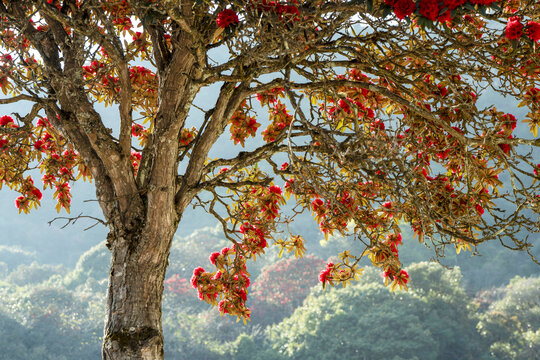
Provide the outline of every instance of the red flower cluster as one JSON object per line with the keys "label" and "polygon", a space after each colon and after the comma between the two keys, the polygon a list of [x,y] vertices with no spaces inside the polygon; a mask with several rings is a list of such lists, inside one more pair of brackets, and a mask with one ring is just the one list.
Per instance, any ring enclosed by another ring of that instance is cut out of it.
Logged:
{"label": "red flower cluster", "polygon": [[270,111],[270,118],[271,124],[262,132],[263,138],[266,142],[273,142],[292,121],[292,116],[288,112],[285,105],[278,101],[273,107]]}
{"label": "red flower cluster", "polygon": [[228,27],[232,24],[238,24],[239,20],[238,16],[234,10],[230,9],[225,9],[219,13],[217,17],[216,22],[218,26],[219,27],[224,29]]}
{"label": "red flower cluster", "polygon": [[334,264],[332,263],[328,263],[325,269],[320,272],[319,277],[319,281],[325,286],[327,282],[331,281],[332,277],[332,272],[334,269]]}
{"label": "red flower cluster", "polygon": [[260,93],[256,94],[256,96],[257,100],[261,103],[261,107],[262,106],[268,105],[270,103],[276,104],[278,97],[283,97],[284,95],[284,88],[278,87],[269,90],[263,93]]}
{"label": "red flower cluster", "polygon": [[119,18],[114,18],[112,21],[112,23],[118,27],[123,31],[126,31],[132,29],[133,25],[129,17],[123,17]]}
{"label": "red flower cluster", "polygon": [[29,210],[33,207],[37,207],[37,206],[42,198],[42,194],[40,190],[34,186],[33,179],[29,176],[22,181],[20,192],[24,195],[18,197],[15,201],[15,205],[20,212],[29,213]]}
{"label": "red flower cluster", "polygon": [[133,137],[137,137],[139,139],[139,143],[142,147],[146,143],[148,135],[148,130],[146,129],[141,125],[134,123],[132,126],[132,135]]}
{"label": "red flower cluster", "polygon": [[234,113],[230,120],[231,127],[230,125],[231,140],[233,140],[234,144],[240,144],[244,147],[245,139],[250,136],[255,137],[257,130],[261,125],[256,121],[255,117],[250,117],[246,112],[247,104],[243,103],[241,107]]}
{"label": "red flower cluster", "polygon": [[246,223],[240,226],[240,233],[242,233],[244,237],[242,247],[249,251],[253,254],[257,254],[263,252],[268,245],[265,236],[264,232],[259,228],[250,224]]}
{"label": "red flower cluster", "polygon": [[166,286],[167,290],[173,293],[184,295],[188,295],[192,292],[189,291],[190,287],[189,287],[187,279],[183,278],[180,278],[180,274],[176,274],[164,281],[164,285]]}
{"label": "red flower cluster", "polygon": [[134,175],[136,176],[138,171],[140,162],[142,158],[142,154],[140,152],[132,151],[131,150],[130,162],[131,160],[134,171]]}
{"label": "red flower cluster", "polygon": [[540,102],[540,88],[535,87],[531,87],[530,89],[526,91],[525,95],[522,97],[526,100],[531,102],[532,103],[536,103]]}
{"label": "red flower cluster", "polygon": [[448,8],[448,10],[453,10],[462,5],[463,5],[468,1],[466,0],[443,0],[444,6]]}
{"label": "red flower cluster", "polygon": [[[249,275],[246,270],[245,263],[245,258],[241,255],[238,256],[239,263],[232,262],[228,255],[235,254],[235,249],[223,248],[221,253],[218,252],[211,254],[210,259],[220,269],[214,273],[207,272],[201,267],[196,268],[191,279],[191,285],[198,290],[198,298],[213,305],[217,305],[221,313],[226,313],[246,319],[250,317],[251,312],[245,305],[247,298],[247,289],[250,285]],[[218,303],[218,298],[222,299]]]}
{"label": "red flower cluster", "polygon": [[135,124],[132,125],[132,136],[136,137],[140,137],[145,131],[144,127],[141,125],[135,123]]}
{"label": "red flower cluster", "polygon": [[[416,5],[414,1],[412,0],[390,0],[394,3],[392,4],[396,17],[401,20],[402,20],[406,17],[410,16],[416,9]],[[386,4],[388,0],[385,0]]]}
{"label": "red flower cluster", "polygon": [[249,3],[247,9],[250,10],[254,9],[258,14],[265,13],[274,13],[278,14],[280,20],[288,20],[299,21],[299,10],[296,6],[290,5],[282,5],[276,1],[260,0],[256,0]]}
{"label": "red flower cluster", "polygon": [[430,20],[435,21],[437,20],[439,13],[439,4],[438,6],[439,1],[437,0],[420,0],[418,5],[419,11],[420,14]]}
{"label": "red flower cluster", "polygon": [[13,118],[11,116],[5,115],[1,117],[0,118],[0,126],[4,126],[9,127],[16,128],[18,127],[14,122]]}
{"label": "red flower cluster", "polygon": [[540,40],[540,22],[532,21],[527,22],[527,27],[526,31],[527,35],[531,40],[535,42],[539,42]]}
{"label": "red flower cluster", "polygon": [[136,32],[132,37],[133,44],[136,46],[137,50],[143,52],[147,50],[147,45],[146,36],[144,33],[140,32]]}
{"label": "red flower cluster", "polygon": [[516,16],[509,18],[507,24],[505,32],[505,37],[510,40],[514,40],[519,39],[522,35],[524,26],[521,22],[521,18],[517,16]]}
{"label": "red flower cluster", "polygon": [[407,284],[409,280],[409,276],[407,272],[405,270],[401,269],[398,273],[391,270],[388,270],[383,273],[383,275],[385,278],[385,282],[390,281],[392,281],[391,289],[394,290],[398,287],[407,289]]}
{"label": "red flower cluster", "polygon": [[197,128],[193,127],[191,129],[183,128],[181,132],[180,144],[184,146],[186,146],[190,144],[194,139],[197,133],[196,129]]}
{"label": "red flower cluster", "polygon": [[56,185],[56,190],[54,194],[54,198],[57,199],[58,203],[56,206],[57,212],[58,210],[59,212],[60,208],[64,208],[69,214],[69,212],[71,201],[71,189],[70,185],[66,182],[58,185]]}
{"label": "red flower cluster", "polygon": [[[413,0],[384,0],[384,4],[393,8],[395,14],[398,19],[402,20],[410,16],[418,9],[418,13],[429,20],[442,22],[451,21],[452,13],[451,11],[466,4],[467,0],[441,0],[420,0],[416,2]],[[489,6],[500,0],[469,0],[470,3],[475,4]],[[444,9],[444,13],[440,12]]]}

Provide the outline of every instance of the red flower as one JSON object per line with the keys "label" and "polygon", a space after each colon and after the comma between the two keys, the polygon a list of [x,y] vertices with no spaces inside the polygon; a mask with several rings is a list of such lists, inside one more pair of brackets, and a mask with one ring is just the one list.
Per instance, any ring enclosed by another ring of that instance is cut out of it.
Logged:
{"label": "red flower", "polygon": [[462,5],[466,3],[466,0],[443,0],[444,5],[450,10],[456,9],[457,7]]}
{"label": "red flower", "polygon": [[377,119],[373,122],[371,122],[371,127],[375,130],[383,130],[385,129],[385,125],[383,121],[379,119]]}
{"label": "red flower", "polygon": [[275,185],[269,187],[269,191],[272,193],[280,195],[282,194],[282,191],[280,187]]}
{"label": "red flower", "polygon": [[399,276],[404,284],[405,284],[409,281],[409,277],[408,273],[404,270],[401,270]]}
{"label": "red flower", "polygon": [[435,21],[439,15],[439,11],[438,0],[420,0],[419,5],[419,13],[423,16],[433,21]]}
{"label": "red flower", "polygon": [[540,22],[530,21],[527,24],[527,28],[526,32],[528,36],[531,40],[536,42],[540,41]]}
{"label": "red flower", "polygon": [[0,117],[0,126],[6,126],[6,125],[14,123],[13,118],[7,115],[3,115],[5,116]]}
{"label": "red flower", "polygon": [[45,188],[48,186],[49,186],[52,188],[53,183],[56,179],[54,175],[52,174],[45,174],[41,179],[43,183]]}
{"label": "red flower", "polygon": [[387,243],[394,247],[398,245],[403,245],[401,233],[396,234],[392,233],[394,234],[389,234],[387,237]]}
{"label": "red flower", "polygon": [[227,306],[225,299],[222,299],[218,304],[218,310],[222,313],[228,313]]}
{"label": "red flower", "polygon": [[205,271],[204,268],[200,267],[196,267],[198,268],[194,269],[193,275],[191,279],[191,283],[194,288],[197,288],[198,283],[198,279],[199,275]]}
{"label": "red flower", "polygon": [[20,209],[21,205],[22,207],[24,203],[25,203],[27,199],[23,196],[19,196],[15,201],[15,206],[16,204],[17,209]]}
{"label": "red flower", "polygon": [[47,149],[48,145],[46,142],[41,139],[38,139],[33,145],[35,149],[39,151],[43,151]]}
{"label": "red flower", "polygon": [[64,175],[69,175],[71,174],[71,170],[66,167],[61,167],[59,171],[59,174],[63,176]]}
{"label": "red flower", "polygon": [[288,17],[294,21],[300,21],[299,14],[300,16],[299,11],[297,7],[295,6],[287,5],[283,5],[279,6],[278,4],[277,12],[282,15],[284,15]]}
{"label": "red flower", "polygon": [[142,154],[140,152],[132,151],[131,152],[131,160],[139,160],[139,162],[142,158]]}
{"label": "red flower", "polygon": [[237,14],[231,9],[226,9],[222,11],[219,14],[216,20],[217,26],[224,29],[228,27],[232,24],[238,24],[239,20]]}
{"label": "red flower", "polygon": [[391,280],[393,279],[395,275],[395,271],[391,269],[387,269],[389,270],[383,272],[383,276],[386,278],[390,278]]}
{"label": "red flower", "polygon": [[30,192],[39,200],[43,199],[42,198],[42,194],[40,190],[36,188],[35,188]]}
{"label": "red flower", "polygon": [[338,101],[338,105],[345,113],[350,114],[351,112],[351,110],[348,101],[344,100],[345,99],[341,99]]}
{"label": "red flower", "polygon": [[514,115],[508,113],[502,116],[503,121],[503,128],[511,130],[513,130],[515,129],[517,125],[517,121]]}
{"label": "red flower", "polygon": [[138,137],[142,135],[144,131],[144,127],[138,124],[133,124],[132,127],[132,136]]}
{"label": "red flower", "polygon": [[484,211],[483,207],[479,204],[476,204],[475,208],[479,215],[483,215]]}
{"label": "red flower", "polygon": [[211,254],[209,258],[210,261],[214,266],[216,263],[217,258],[221,255],[219,252],[215,252]]}
{"label": "red flower", "polygon": [[320,272],[319,277],[319,281],[324,284],[325,283],[329,280],[331,269],[332,268],[328,268]]}
{"label": "red flower", "polygon": [[393,5],[394,13],[398,19],[402,20],[406,17],[410,16],[416,9],[416,5],[414,1],[412,0],[398,0],[393,3]]}
{"label": "red flower", "polygon": [[445,22],[450,22],[451,20],[451,12],[452,11],[448,10],[447,11],[440,15],[439,14],[438,21],[442,23]]}
{"label": "red flower", "polygon": [[[504,143],[497,144],[505,154],[507,154],[509,153],[511,149],[510,144]],[[504,130],[500,130],[502,131],[498,132],[499,135],[504,135]],[[506,138],[509,139],[513,139],[513,137],[514,136],[510,135]]]}
{"label": "red flower", "polygon": [[36,127],[41,127],[45,128],[46,127],[50,127],[50,124],[47,118],[43,118],[45,119],[39,119],[36,124]]}
{"label": "red flower", "polygon": [[524,28],[523,24],[521,24],[521,18],[516,16],[509,18],[507,24],[505,32],[505,37],[509,39],[510,40],[515,40],[520,38],[523,32],[523,28]]}

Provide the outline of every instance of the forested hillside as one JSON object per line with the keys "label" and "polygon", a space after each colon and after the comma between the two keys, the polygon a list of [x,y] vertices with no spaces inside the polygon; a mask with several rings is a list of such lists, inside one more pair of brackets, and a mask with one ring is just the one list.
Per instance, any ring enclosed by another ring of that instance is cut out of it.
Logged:
{"label": "forested hillside", "polygon": [[[320,240],[314,230],[309,241],[309,255],[299,259],[285,255],[279,258],[276,247],[269,249],[269,254],[248,269],[253,278],[248,303],[253,312],[251,321],[245,325],[225,316],[198,299],[189,279],[195,266],[209,263],[208,254],[227,245],[218,227],[206,227],[174,241],[165,287],[164,326],[167,359],[334,359],[337,351],[348,358],[383,359],[534,359],[540,355],[540,268],[523,254],[488,245],[478,248],[482,256],[448,254],[442,263],[454,267],[450,269],[435,263],[421,262],[431,251],[413,239],[410,232],[404,232],[402,259],[411,278],[409,291],[390,292],[385,286],[380,270],[367,266],[359,282],[349,287],[323,290],[318,280],[318,274],[339,250],[351,244],[339,237],[331,237],[328,241]],[[73,266],[39,262],[40,254],[4,244],[0,248],[0,305],[1,359],[19,360],[98,359],[102,334],[109,253],[102,241],[85,252]]]}

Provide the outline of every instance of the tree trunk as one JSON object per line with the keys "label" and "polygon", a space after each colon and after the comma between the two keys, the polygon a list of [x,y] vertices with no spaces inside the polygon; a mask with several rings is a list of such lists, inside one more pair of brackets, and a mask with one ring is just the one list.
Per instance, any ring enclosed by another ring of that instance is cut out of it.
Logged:
{"label": "tree trunk", "polygon": [[[131,359],[158,360],[164,358],[161,305],[164,280],[172,238],[175,232],[177,223],[176,218],[171,222],[169,217],[162,213],[161,218],[154,217],[147,222],[148,226],[141,226],[126,233],[113,229],[108,236],[108,244],[112,254],[111,267],[107,297],[107,313],[102,354],[104,360],[124,360]],[[159,214],[158,210],[150,213]]]}

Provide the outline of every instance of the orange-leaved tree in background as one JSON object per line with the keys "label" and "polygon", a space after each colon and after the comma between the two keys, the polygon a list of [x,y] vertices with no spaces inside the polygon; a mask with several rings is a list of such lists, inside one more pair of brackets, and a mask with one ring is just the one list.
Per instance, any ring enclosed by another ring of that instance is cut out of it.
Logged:
{"label": "orange-leaved tree in background", "polygon": [[[107,243],[112,255],[103,350],[104,359],[163,359],[161,300],[169,250],[181,217],[190,204],[199,205],[218,218],[231,245],[211,255],[212,271],[197,268],[191,281],[202,299],[219,307],[219,311],[247,319],[251,311],[245,306],[250,280],[245,261],[257,259],[272,244],[301,257],[305,250],[302,234],[275,237],[275,229],[285,229],[298,213],[311,212],[324,235],[352,234],[366,246],[362,254],[341,253],[339,262],[328,264],[318,276],[324,285],[345,284],[362,273],[357,262],[365,256],[381,269],[390,288],[406,288],[409,277],[399,262],[400,226],[409,223],[420,241],[431,242],[440,256],[447,246],[469,251],[481,242],[496,240],[508,247],[530,251],[528,235],[538,231],[537,132],[540,115],[540,51],[540,4],[535,0],[379,0],[331,1],[309,0],[274,1],[260,0],[4,0],[0,2],[1,29],[0,86],[4,94],[0,104],[19,104],[25,113],[6,114],[0,118],[0,176],[2,183],[21,194],[14,202],[22,213],[40,205],[43,189],[51,188],[59,211],[70,209],[70,183],[78,179],[92,179],[109,231]],[[490,104],[510,98],[526,110],[519,118]],[[230,138],[230,156],[209,158],[209,153],[221,137]],[[194,104],[203,89],[212,86],[216,98]],[[37,167],[42,173],[41,184],[32,177]],[[96,106],[101,103],[111,108],[106,114]]]}

